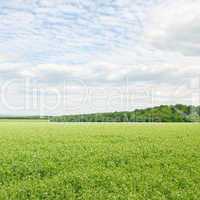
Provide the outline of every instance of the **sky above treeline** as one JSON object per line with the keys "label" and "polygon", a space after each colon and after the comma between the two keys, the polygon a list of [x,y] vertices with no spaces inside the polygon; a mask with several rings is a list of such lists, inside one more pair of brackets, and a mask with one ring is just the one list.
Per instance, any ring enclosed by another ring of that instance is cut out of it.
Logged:
{"label": "sky above treeline", "polygon": [[200,0],[108,0],[104,1],[98,0],[0,0],[0,114],[57,114],[86,113],[127,110],[143,107],[148,107],[156,105],[181,103],[190,104],[199,104],[200,54]]}

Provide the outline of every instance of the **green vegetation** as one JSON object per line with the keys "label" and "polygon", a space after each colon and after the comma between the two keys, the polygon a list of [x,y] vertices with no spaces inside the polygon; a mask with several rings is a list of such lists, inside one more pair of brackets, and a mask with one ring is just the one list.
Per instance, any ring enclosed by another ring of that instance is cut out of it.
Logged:
{"label": "green vegetation", "polygon": [[16,122],[1,122],[0,125],[0,193],[0,199],[5,200],[45,199],[52,200],[80,199],[85,200],[92,199],[96,200],[113,199],[128,200],[126,199],[137,200],[198,200],[200,196],[200,136],[199,132],[200,128],[200,124],[137,124],[133,125],[129,124],[89,125],[69,125],[48,123]]}
{"label": "green vegetation", "polygon": [[134,111],[130,112],[122,112],[104,113],[88,114],[78,115],[58,116],[54,117],[50,117],[50,121],[57,122],[199,122],[200,120],[200,107],[182,105],[177,105],[173,106],[163,105],[158,107],[143,109],[138,109]]}

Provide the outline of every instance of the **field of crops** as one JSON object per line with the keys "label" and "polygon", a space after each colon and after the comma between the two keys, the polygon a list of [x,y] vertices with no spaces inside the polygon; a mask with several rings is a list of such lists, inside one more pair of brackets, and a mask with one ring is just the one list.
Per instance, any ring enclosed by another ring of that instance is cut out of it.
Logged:
{"label": "field of crops", "polygon": [[50,199],[54,200],[59,199],[84,199],[105,200],[109,199],[162,200],[168,199],[169,200],[198,200],[200,197],[200,125],[196,124],[109,124],[81,125],[59,124],[52,124],[45,122],[17,122],[1,121],[0,127],[0,199],[10,199],[14,200],[19,199]]}

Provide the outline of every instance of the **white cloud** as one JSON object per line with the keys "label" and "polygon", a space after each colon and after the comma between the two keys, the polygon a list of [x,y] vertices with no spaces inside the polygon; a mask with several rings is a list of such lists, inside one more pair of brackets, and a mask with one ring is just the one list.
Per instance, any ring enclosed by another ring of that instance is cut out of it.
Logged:
{"label": "white cloud", "polygon": [[149,23],[149,28],[147,28],[146,33],[144,37],[146,37],[150,39],[152,43],[156,47],[164,50],[175,51],[184,55],[189,56],[200,56],[200,40],[199,36],[200,26],[199,22],[200,20],[200,3],[198,0],[190,1],[180,0],[175,1],[167,1],[151,10],[148,23]]}
{"label": "white cloud", "polygon": [[[98,0],[92,1],[68,1],[64,0],[52,1],[41,0],[37,1],[7,1],[1,5],[0,26],[0,80],[1,84],[16,78],[22,80],[29,78],[37,83],[37,85],[47,89],[61,89],[65,81],[69,81],[72,94],[69,112],[88,112],[113,110],[122,110],[127,108],[120,104],[120,99],[115,100],[112,106],[106,106],[106,101],[101,103],[93,97],[99,97],[98,90],[104,91],[104,97],[119,89],[123,94],[126,90],[123,85],[128,83],[132,90],[137,90],[138,85],[150,91],[153,86],[157,92],[155,103],[160,104],[161,102],[170,103],[186,102],[186,97],[191,97],[189,83],[200,75],[199,16],[200,1],[193,1],[179,0],[175,1],[169,0],[135,1],[128,0],[124,1],[118,0],[113,1],[109,0],[104,2]],[[143,94],[138,93],[134,95],[137,100],[133,101],[127,109],[139,106],[145,106],[150,105],[150,96],[142,97]],[[73,109],[73,102],[84,97],[83,85],[91,89],[90,101],[85,104],[79,106]],[[178,96],[171,98],[174,91],[183,83],[187,83]],[[15,87],[16,99],[20,97],[23,92]],[[45,94],[48,99],[51,95]],[[100,107],[95,109],[96,104]]]}

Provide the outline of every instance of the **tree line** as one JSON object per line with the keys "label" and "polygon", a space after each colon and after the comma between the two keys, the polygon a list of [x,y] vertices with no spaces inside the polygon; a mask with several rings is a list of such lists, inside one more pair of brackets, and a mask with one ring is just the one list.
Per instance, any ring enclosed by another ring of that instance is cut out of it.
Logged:
{"label": "tree line", "polygon": [[53,116],[49,117],[49,121],[52,122],[200,122],[200,106],[195,106],[178,104],[176,105],[163,105],[151,108],[139,109],[133,110],[135,111],[115,112],[104,113],[86,114],[69,115],[59,116]]}

